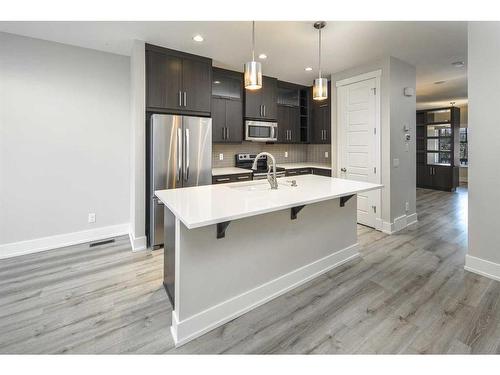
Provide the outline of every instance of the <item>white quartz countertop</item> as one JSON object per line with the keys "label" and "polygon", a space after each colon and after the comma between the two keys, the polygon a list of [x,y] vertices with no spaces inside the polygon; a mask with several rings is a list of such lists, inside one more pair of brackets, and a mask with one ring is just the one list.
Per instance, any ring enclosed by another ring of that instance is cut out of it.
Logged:
{"label": "white quartz countertop", "polygon": [[332,169],[330,164],[323,163],[307,162],[302,162],[300,163],[281,163],[277,164],[277,167],[282,167],[286,169],[292,169],[309,168],[328,169]]}
{"label": "white quartz countertop", "polygon": [[191,229],[280,210],[337,198],[366,191],[378,189],[383,185],[314,175],[303,175],[292,178],[297,182],[298,187],[290,187],[289,178],[280,178],[278,190],[271,190],[267,180],[250,181],[227,184],[210,185],[155,191],[156,195],[187,228]]}
{"label": "white quartz countertop", "polygon": [[218,168],[212,168],[212,176],[228,175],[233,174],[237,174],[252,173],[252,170],[235,167],[220,167]]}

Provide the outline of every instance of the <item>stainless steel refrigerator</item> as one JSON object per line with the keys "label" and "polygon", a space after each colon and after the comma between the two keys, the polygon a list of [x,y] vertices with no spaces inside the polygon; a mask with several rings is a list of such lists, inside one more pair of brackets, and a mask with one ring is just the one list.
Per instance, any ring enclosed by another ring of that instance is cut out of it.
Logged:
{"label": "stainless steel refrigerator", "polygon": [[154,195],[154,191],[159,190],[194,186],[211,184],[212,144],[212,122],[211,118],[172,115],[152,114],[150,121],[149,152],[149,245],[154,248],[161,246],[164,242],[164,206]]}

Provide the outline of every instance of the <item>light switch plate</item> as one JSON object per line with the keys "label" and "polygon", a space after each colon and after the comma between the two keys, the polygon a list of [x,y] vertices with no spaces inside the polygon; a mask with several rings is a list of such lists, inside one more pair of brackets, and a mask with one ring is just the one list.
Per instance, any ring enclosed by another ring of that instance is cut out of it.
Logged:
{"label": "light switch plate", "polygon": [[328,158],[328,151],[325,151],[324,156],[326,158]]}
{"label": "light switch plate", "polygon": [[89,213],[88,216],[88,223],[95,223],[96,219],[96,214],[94,213]]}
{"label": "light switch plate", "polygon": [[286,150],[284,156],[286,158],[288,158],[288,153]]}
{"label": "light switch plate", "polygon": [[223,159],[223,153],[220,153],[219,156],[219,160],[222,161]]}

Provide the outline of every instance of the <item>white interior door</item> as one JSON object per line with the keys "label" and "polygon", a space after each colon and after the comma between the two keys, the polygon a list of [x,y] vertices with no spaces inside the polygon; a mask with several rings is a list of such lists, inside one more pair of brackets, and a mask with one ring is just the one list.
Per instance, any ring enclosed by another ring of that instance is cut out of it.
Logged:
{"label": "white interior door", "polygon": [[[343,85],[338,87],[338,139],[339,145],[338,162],[338,176],[342,178],[375,183],[380,183],[379,152],[380,136],[378,116],[378,107],[379,99],[378,78],[373,78]],[[365,193],[358,194],[357,201],[358,223],[375,228],[379,228],[380,208],[380,191],[372,191]]]}

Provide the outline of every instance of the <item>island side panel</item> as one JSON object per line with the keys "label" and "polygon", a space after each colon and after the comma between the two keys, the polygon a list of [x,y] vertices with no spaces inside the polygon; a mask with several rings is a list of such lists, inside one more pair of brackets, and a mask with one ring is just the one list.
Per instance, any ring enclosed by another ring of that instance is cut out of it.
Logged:
{"label": "island side panel", "polygon": [[287,209],[233,221],[229,225],[223,239],[216,239],[216,224],[189,230],[181,222],[179,227],[178,278],[178,298],[175,309],[176,319],[173,323],[180,343],[187,341],[313,278],[358,255],[357,245],[356,200],[354,196],[342,208],[338,199],[307,205],[297,214],[297,220],[291,220],[291,210]]}
{"label": "island side panel", "polygon": [[163,282],[164,286],[173,308],[175,308],[175,258],[176,260],[175,252],[176,238],[175,234],[176,224],[176,219],[174,214],[164,205],[164,278]]}

